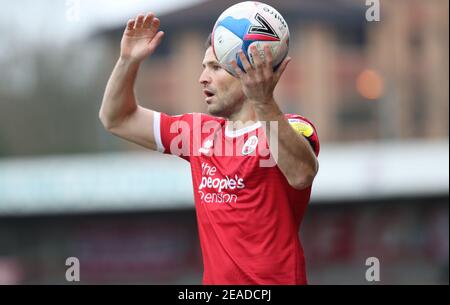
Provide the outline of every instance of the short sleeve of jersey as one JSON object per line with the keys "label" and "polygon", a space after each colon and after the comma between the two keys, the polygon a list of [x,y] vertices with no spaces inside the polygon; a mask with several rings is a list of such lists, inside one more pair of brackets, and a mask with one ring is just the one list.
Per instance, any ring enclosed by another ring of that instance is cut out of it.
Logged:
{"label": "short sleeve of jersey", "polygon": [[316,156],[319,156],[320,146],[318,135],[315,127],[312,122],[305,118],[299,115],[293,114],[286,114],[285,116],[292,128],[299,134],[305,137],[308,141],[313,149]]}
{"label": "short sleeve of jersey", "polygon": [[192,146],[191,141],[192,143],[193,118],[194,114],[190,113],[176,116],[171,116],[164,113],[154,112],[154,136],[157,146],[157,150],[163,153],[176,155],[188,161],[190,161]]}

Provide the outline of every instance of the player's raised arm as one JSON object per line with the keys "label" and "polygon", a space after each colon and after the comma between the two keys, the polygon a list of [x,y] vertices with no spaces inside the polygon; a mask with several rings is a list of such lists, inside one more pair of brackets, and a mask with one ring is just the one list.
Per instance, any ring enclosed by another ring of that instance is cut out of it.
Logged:
{"label": "player's raised arm", "polygon": [[116,135],[130,141],[151,149],[156,150],[156,146],[153,131],[153,111],[140,106],[137,103],[134,92],[134,85],[139,67],[143,60],[154,52],[160,43],[164,34],[162,31],[158,31],[160,22],[151,12],[146,15],[140,14],[134,19],[129,19],[121,41],[121,48],[120,57],[117,62],[107,84],[99,113],[99,117],[102,123],[107,130]]}

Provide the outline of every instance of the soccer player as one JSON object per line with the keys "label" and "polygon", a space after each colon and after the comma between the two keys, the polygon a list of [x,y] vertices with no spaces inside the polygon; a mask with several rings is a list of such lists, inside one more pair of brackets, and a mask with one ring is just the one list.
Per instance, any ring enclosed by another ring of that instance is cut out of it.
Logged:
{"label": "soccer player", "polygon": [[143,60],[154,52],[165,34],[159,30],[160,20],[151,13],[129,20],[122,38],[120,56],[107,84],[99,115],[101,122],[109,132],[150,149],[179,156],[190,162],[194,192],[194,198],[204,267],[203,284],[306,284],[305,259],[298,232],[310,197],[312,182],[318,170],[319,143],[316,131],[311,122],[299,115],[282,113],[273,96],[274,89],[291,58],[287,57],[274,73],[272,66],[272,56],[269,48],[264,50],[264,60],[253,48],[254,65],[250,64],[244,54],[240,56],[245,72],[238,67],[236,61],[232,63],[237,76],[233,76],[219,65],[210,44],[205,51],[199,83],[204,95],[208,114],[194,113],[172,116],[142,107],[137,103],[133,90],[139,67]]}

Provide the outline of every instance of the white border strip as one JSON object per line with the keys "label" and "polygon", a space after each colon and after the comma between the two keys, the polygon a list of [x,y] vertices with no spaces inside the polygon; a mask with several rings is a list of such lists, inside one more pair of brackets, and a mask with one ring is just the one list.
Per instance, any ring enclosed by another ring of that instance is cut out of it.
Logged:
{"label": "white border strip", "polygon": [[157,150],[162,153],[166,150],[165,149],[162,143],[161,137],[161,133],[160,122],[161,114],[158,112],[154,111],[153,114],[153,122],[154,138],[157,146]]}

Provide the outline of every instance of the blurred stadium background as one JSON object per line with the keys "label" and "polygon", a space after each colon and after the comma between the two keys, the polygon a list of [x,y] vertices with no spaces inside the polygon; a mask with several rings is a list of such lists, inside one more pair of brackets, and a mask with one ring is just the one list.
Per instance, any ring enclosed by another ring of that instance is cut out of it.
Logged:
{"label": "blurred stadium background", "polygon": [[[204,41],[221,11],[237,1],[167,1],[155,5],[151,1],[20,0],[3,3],[0,15],[0,184],[0,284],[65,284],[66,257],[78,257],[81,264],[81,283],[200,284],[202,267],[188,163],[171,156],[162,156],[116,138],[105,131],[97,117],[104,88],[119,52],[119,43],[126,20],[140,12],[153,11],[159,14],[166,36],[156,55],[145,62],[139,74],[137,92],[142,106],[173,114],[205,110],[197,81],[201,68]],[[280,0],[265,2],[277,8],[288,22],[291,34],[290,55],[294,58],[276,92],[281,107],[286,112],[303,114],[316,123],[321,141],[320,171],[314,185],[312,199],[301,230],[310,284],[365,284],[366,257],[378,257],[381,265],[381,284],[449,284],[449,268],[449,2],[445,0],[381,0],[380,22],[368,22],[365,17],[367,7],[364,0]]]}

